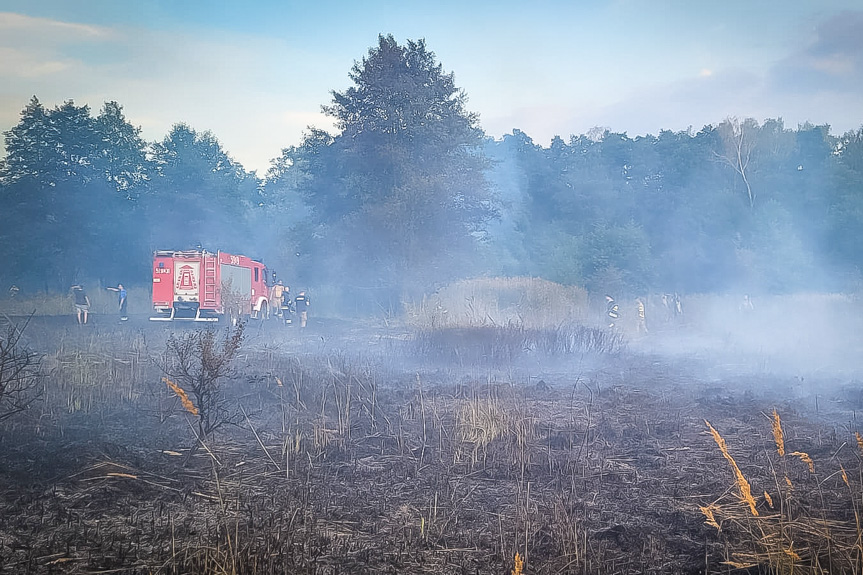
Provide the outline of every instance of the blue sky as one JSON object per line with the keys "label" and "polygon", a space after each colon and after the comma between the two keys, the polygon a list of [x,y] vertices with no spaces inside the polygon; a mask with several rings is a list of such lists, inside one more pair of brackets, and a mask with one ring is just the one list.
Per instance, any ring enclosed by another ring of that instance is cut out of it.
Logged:
{"label": "blue sky", "polygon": [[299,143],[307,126],[331,129],[331,122],[319,109],[331,101],[330,91],[350,87],[349,70],[376,43],[378,34],[392,34],[400,41],[422,38],[468,96],[468,109],[479,113],[482,127],[493,138],[520,128],[539,144],[548,145],[552,137],[586,133],[596,125],[635,135],[715,124],[727,117],[781,118],[792,128],[803,122],[829,123],[836,134],[863,126],[863,8],[858,0],[786,1],[541,1],[452,1],[426,2],[375,0],[360,2],[271,0],[242,2],[203,0],[0,0],[0,131],[12,128],[31,95],[50,107],[69,99],[97,110],[106,100],[117,100],[147,140],[161,140],[175,122],[185,122],[198,130],[212,130],[232,156],[261,175],[283,147]]}

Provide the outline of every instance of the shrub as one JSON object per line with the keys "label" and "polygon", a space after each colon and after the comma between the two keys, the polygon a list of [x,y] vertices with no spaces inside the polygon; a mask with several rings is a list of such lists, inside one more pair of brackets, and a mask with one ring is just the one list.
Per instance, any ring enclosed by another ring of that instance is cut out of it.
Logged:
{"label": "shrub", "polygon": [[186,410],[197,418],[199,439],[203,440],[222,425],[238,421],[240,414],[229,406],[221,382],[233,374],[232,365],[240,350],[244,339],[244,325],[241,321],[235,326],[227,328],[223,339],[217,340],[216,332],[210,329],[202,331],[186,332],[179,335],[173,334],[168,338],[162,367],[168,387],[178,396]]}
{"label": "shrub", "polygon": [[20,328],[17,324],[11,324],[7,327],[5,335],[0,336],[0,420],[6,419],[26,409],[40,397],[39,383],[41,379],[41,357],[22,345],[21,339],[27,324]]}

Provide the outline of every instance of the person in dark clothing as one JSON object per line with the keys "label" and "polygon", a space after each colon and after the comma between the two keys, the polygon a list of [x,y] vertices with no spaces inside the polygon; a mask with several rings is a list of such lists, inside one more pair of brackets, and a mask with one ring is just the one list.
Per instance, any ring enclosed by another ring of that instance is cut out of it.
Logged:
{"label": "person in dark clothing", "polygon": [[118,303],[120,318],[121,321],[128,321],[127,310],[127,294],[126,290],[122,284],[118,284],[117,288],[113,287],[109,287],[105,289],[112,291],[118,292]]}
{"label": "person in dark clothing", "polygon": [[291,296],[290,291],[290,286],[284,286],[284,290],[282,295],[281,308],[281,312],[285,325],[292,325],[295,312],[294,301]]}
{"label": "person in dark clothing", "polygon": [[90,307],[90,301],[82,285],[78,284],[71,287],[74,300],[74,304],[76,309],[77,319],[79,325],[87,324],[88,320],[88,315]]}
{"label": "person in dark clothing", "polygon": [[307,323],[307,311],[311,301],[304,291],[300,291],[295,300],[295,308],[300,320],[300,328],[305,328]]}

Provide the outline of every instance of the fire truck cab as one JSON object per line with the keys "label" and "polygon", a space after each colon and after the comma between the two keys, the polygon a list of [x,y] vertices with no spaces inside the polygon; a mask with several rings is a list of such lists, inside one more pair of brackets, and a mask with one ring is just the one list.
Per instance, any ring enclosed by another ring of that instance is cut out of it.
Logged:
{"label": "fire truck cab", "polygon": [[229,316],[233,322],[244,317],[260,318],[267,317],[269,312],[268,270],[263,263],[243,255],[235,255],[219,251],[214,253],[204,250],[176,251],[165,250],[154,252],[152,299],[154,314],[150,319],[154,321],[169,321],[182,319],[198,321],[217,321],[222,317]]}

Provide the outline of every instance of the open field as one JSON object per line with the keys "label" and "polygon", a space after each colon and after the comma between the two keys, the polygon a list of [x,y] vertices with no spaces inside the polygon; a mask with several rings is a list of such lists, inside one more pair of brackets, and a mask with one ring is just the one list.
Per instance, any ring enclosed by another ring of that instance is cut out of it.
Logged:
{"label": "open field", "polygon": [[305,332],[270,322],[250,322],[232,375],[222,385],[232,421],[199,443],[195,418],[162,379],[167,339],[200,326],[152,324],[139,315],[123,326],[98,315],[91,326],[79,328],[69,316],[34,317],[25,332],[28,347],[42,354],[42,399],[0,426],[0,573],[511,573],[516,552],[524,559],[524,573],[596,573],[863,572],[860,519],[863,479],[856,413],[863,406],[858,321],[843,315],[845,338],[829,339],[800,316],[769,338],[759,338],[756,328],[775,323],[784,304],[763,307],[760,315],[718,328],[722,310],[693,302],[686,322],[669,326],[657,319],[643,338],[563,325],[554,330],[495,325],[424,329],[395,322],[352,322],[313,318]]}

